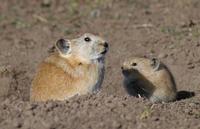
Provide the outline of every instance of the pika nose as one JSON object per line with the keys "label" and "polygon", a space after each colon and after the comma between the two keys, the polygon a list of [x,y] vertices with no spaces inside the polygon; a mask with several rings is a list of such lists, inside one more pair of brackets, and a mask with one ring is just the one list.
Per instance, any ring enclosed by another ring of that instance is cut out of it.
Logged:
{"label": "pika nose", "polygon": [[108,43],[106,41],[104,44],[104,47],[108,48]]}
{"label": "pika nose", "polygon": [[124,70],[124,67],[122,65],[121,70]]}

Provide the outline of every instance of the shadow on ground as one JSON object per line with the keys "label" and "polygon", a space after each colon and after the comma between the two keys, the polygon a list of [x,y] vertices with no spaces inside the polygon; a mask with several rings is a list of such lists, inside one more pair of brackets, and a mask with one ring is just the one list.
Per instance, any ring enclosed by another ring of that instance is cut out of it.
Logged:
{"label": "shadow on ground", "polygon": [[195,96],[195,92],[190,91],[186,91],[182,90],[184,91],[179,91],[177,94],[177,98],[178,102],[179,100],[188,99]]}

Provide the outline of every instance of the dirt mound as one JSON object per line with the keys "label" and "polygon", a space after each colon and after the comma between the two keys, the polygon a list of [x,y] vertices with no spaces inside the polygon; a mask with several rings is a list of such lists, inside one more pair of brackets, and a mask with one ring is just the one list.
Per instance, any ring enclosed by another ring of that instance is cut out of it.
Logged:
{"label": "dirt mound", "polygon": [[[69,129],[82,128],[93,129],[100,128],[109,129],[150,128],[154,129],[163,128],[178,129],[183,128],[200,129],[200,91],[199,87],[200,81],[200,39],[200,12],[199,14],[200,2],[197,0],[170,0],[166,1],[154,0],[126,0],[122,1],[118,0],[96,0],[95,2],[78,0],[60,0],[56,1],[46,0],[40,2],[35,0],[31,1],[19,0],[21,1],[8,1],[2,0],[0,7],[0,73],[1,77],[0,82],[1,95],[0,114],[0,128],[5,129],[21,128],[46,129],[69,128]],[[94,33],[106,38],[110,44],[110,49],[106,61],[106,73],[103,88],[100,93],[93,95],[77,96],[67,101],[60,102],[32,103],[29,102],[29,93],[31,81],[34,75],[37,66],[48,54],[48,50],[56,40],[62,37],[68,38],[74,38],[86,32]],[[172,103],[160,104],[152,104],[147,100],[128,96],[122,85],[122,76],[120,67],[125,58],[128,58],[132,56],[144,56],[157,57],[168,66],[175,78],[179,92],[178,95],[178,101]]]}

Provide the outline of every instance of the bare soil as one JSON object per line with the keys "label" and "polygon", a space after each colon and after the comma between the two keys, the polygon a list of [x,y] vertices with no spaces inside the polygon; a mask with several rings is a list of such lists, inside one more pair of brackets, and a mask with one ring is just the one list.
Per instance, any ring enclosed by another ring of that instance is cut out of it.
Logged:
{"label": "bare soil", "polygon": [[[26,129],[78,129],[141,129],[145,128],[154,129],[166,128],[173,129],[200,129],[200,25],[200,0],[101,0],[90,1],[88,0],[45,0],[41,1],[37,0],[0,0],[0,94],[1,98],[0,109],[0,129],[7,129],[19,128]],[[30,85],[38,64],[48,55],[48,50],[56,40],[62,37],[69,38],[75,38],[86,32],[97,34],[107,39],[110,44],[110,49],[106,61],[106,73],[102,90],[97,94],[72,97],[72,99],[60,102],[32,103],[29,102],[29,93]],[[178,90],[178,100],[174,102],[161,104],[152,104],[148,100],[127,95],[123,87],[122,82],[123,78],[120,67],[124,60],[133,56],[144,56],[157,57],[168,66],[175,78]]]}

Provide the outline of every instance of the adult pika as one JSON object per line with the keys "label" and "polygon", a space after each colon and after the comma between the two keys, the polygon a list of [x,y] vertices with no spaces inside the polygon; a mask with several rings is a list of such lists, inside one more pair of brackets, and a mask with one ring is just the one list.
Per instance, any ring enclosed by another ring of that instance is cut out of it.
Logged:
{"label": "adult pika", "polygon": [[135,57],[125,62],[124,61],[122,68],[122,72],[124,76],[124,84],[125,88],[130,95],[137,96],[142,96],[148,98],[150,101],[155,103],[160,102],[167,102],[174,101],[176,98],[176,93],[177,91],[175,82],[173,77],[171,73],[167,67],[157,59],[155,58],[152,59]]}
{"label": "adult pika", "polygon": [[96,36],[92,34],[87,33],[78,38],[70,40],[66,39],[62,39],[58,40],[55,44],[56,51],[52,52],[50,56],[45,59],[39,66],[36,75],[33,80],[31,89],[30,98],[31,101],[36,101],[59,100],[64,100],[76,95],[80,95],[97,92],[100,88],[104,77],[104,63],[105,55],[108,50],[108,44],[105,40],[100,37]]}

